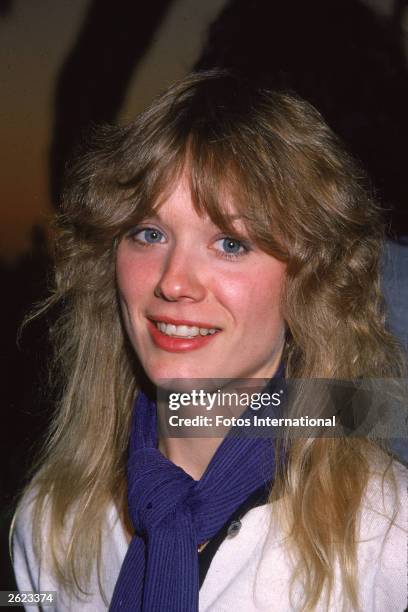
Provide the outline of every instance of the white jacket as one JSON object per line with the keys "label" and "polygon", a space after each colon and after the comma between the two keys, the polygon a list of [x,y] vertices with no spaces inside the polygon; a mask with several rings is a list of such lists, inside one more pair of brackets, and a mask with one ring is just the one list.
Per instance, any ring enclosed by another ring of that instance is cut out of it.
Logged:
{"label": "white jacket", "polygon": [[[292,567],[285,545],[284,535],[271,524],[271,510],[268,504],[248,510],[242,520],[242,526],[238,534],[223,541],[213,558],[200,592],[200,612],[236,612],[267,611],[288,612],[295,609],[289,597],[289,589]],[[395,507],[390,493],[386,487],[383,497],[380,477],[373,475],[369,482],[360,517],[358,552],[358,575],[360,612],[403,612],[408,604],[408,470],[394,461],[394,468],[398,484],[399,507],[394,523],[390,523],[389,517]],[[32,499],[25,499],[17,518],[13,541],[13,562],[19,590],[58,591],[55,605],[43,609],[57,612],[76,611],[93,612],[106,611],[108,607],[103,601],[99,592],[96,570],[93,575],[90,587],[91,595],[82,601],[72,600],[55,582],[44,558],[40,563],[34,556],[31,541],[31,519]],[[128,547],[128,542],[114,504],[109,509],[103,541],[102,558],[103,565],[102,582],[109,602]],[[328,609],[337,612],[341,610],[341,589],[340,572],[336,570],[334,594]],[[327,609],[322,601],[317,608],[319,612]],[[301,588],[294,589],[294,596],[298,598]],[[26,609],[31,611],[42,609],[31,606]]]}

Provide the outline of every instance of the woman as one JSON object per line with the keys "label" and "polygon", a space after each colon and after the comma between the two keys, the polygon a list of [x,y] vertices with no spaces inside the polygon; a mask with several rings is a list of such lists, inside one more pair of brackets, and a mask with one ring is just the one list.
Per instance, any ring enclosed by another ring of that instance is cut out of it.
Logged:
{"label": "woman", "polygon": [[[339,437],[286,437],[278,444],[264,437],[167,437],[158,429],[155,394],[165,386],[178,390],[174,379],[271,379],[271,385],[284,373],[286,379],[353,379],[402,377],[403,369],[397,344],[385,329],[377,271],[383,233],[378,209],[366,193],[363,175],[314,108],[294,96],[258,90],[222,71],[192,75],[172,87],[130,126],[101,128],[69,173],[57,234],[55,290],[47,305],[59,304],[61,310],[53,332],[62,387],[59,409],[42,458],[18,510],[14,536],[14,562],[19,589],[58,590],[56,609],[173,611],[212,610],[402,610],[406,604],[406,473],[368,439]],[[297,389],[294,406],[310,406],[310,393],[302,384]]]}

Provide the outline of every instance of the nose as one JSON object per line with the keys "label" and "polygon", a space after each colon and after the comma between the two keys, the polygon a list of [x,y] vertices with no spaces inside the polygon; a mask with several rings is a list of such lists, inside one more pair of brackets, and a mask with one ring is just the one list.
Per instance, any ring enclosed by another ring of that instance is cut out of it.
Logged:
{"label": "nose", "polygon": [[204,299],[207,291],[202,277],[202,268],[192,255],[192,249],[183,249],[176,246],[168,253],[166,258],[163,263],[163,270],[154,292],[155,296],[170,302],[179,301],[186,301],[197,302]]}

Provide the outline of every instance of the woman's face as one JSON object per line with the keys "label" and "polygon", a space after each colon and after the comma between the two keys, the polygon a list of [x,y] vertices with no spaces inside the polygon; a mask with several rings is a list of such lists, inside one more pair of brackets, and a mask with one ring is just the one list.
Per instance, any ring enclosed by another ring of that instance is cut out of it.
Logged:
{"label": "woman's face", "polygon": [[[284,342],[284,323],[280,310],[280,298],[285,276],[285,264],[262,251],[249,241],[243,222],[238,217],[234,222],[235,233],[233,238],[224,233],[207,217],[199,217],[193,206],[187,181],[182,177],[154,216],[143,221],[121,240],[117,253],[117,280],[125,325],[132,344],[147,375],[157,385],[161,379],[190,378],[228,378],[271,377],[278,366]],[[232,202],[230,206],[231,216],[235,212]]]}

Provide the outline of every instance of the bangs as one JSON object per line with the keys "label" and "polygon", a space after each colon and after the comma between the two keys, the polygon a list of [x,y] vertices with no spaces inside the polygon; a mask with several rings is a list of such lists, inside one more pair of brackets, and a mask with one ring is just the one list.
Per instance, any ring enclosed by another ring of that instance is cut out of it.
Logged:
{"label": "bangs", "polygon": [[259,179],[256,172],[248,172],[248,168],[255,168],[255,161],[233,146],[229,138],[214,138],[210,141],[196,130],[186,136],[184,142],[178,142],[176,147],[169,150],[161,143],[156,143],[157,153],[145,168],[138,171],[133,177],[120,181],[121,187],[125,190],[120,202],[124,213],[120,229],[122,234],[131,229],[135,224],[155,215],[162,205],[170,196],[176,185],[183,177],[188,181],[193,207],[200,217],[207,217],[224,232],[232,236],[237,234],[234,220],[241,219],[251,240],[264,251],[283,261],[287,261],[288,253],[282,241],[276,208],[270,200],[274,200],[273,191],[279,197],[270,176]]}
{"label": "bangs", "polygon": [[262,180],[258,179],[256,171],[256,160],[251,157],[249,150],[234,144],[231,138],[207,142],[193,135],[190,141],[187,167],[193,204],[198,214],[206,214],[221,230],[235,236],[234,219],[239,217],[243,222],[249,237],[259,248],[283,261],[287,261],[287,251],[283,244],[278,219],[279,215],[276,203],[278,195],[271,176],[262,176]]}
{"label": "bangs", "polygon": [[198,215],[208,218],[225,233],[235,237],[234,221],[237,217],[241,219],[251,241],[264,251],[286,263],[294,241],[291,235],[293,223],[287,221],[288,203],[294,203],[297,196],[292,160],[288,160],[288,148],[285,139],[280,136],[281,126],[269,108],[270,117],[265,118],[266,99],[254,97],[239,84],[241,95],[237,97],[235,80],[219,80],[215,75],[201,84],[201,77],[193,78],[188,86],[177,86],[159,98],[129,126],[106,126],[99,132],[74,176],[74,186],[69,196],[78,194],[81,206],[78,232],[94,243],[97,250],[104,250],[117,241],[136,224],[154,215],[182,177],[188,181],[193,205]]}

